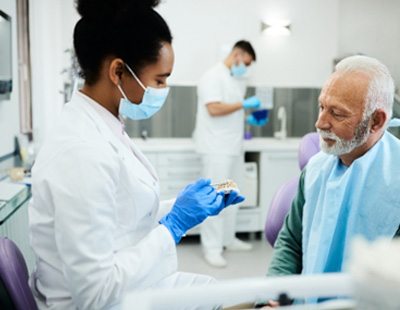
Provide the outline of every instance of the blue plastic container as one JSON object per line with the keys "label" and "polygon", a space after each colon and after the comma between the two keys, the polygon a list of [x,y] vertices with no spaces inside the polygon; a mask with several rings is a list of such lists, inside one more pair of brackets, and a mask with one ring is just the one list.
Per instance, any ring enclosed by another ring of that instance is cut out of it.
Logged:
{"label": "blue plastic container", "polygon": [[263,109],[261,110],[253,111],[252,114],[257,121],[260,121],[264,120],[268,118],[269,111],[267,109]]}

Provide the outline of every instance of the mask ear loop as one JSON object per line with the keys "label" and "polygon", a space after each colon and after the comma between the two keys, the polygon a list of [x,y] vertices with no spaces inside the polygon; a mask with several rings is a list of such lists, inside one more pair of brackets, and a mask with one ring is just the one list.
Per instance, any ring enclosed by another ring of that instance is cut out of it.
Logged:
{"label": "mask ear loop", "polygon": [[145,90],[146,90],[146,87],[144,85],[139,79],[130,67],[125,63],[125,65],[128,70],[132,75],[141,87]]}
{"label": "mask ear loop", "polygon": [[117,87],[121,93],[124,98],[125,99],[129,100],[128,99],[121,86],[122,83],[120,79],[119,80],[117,86]]}

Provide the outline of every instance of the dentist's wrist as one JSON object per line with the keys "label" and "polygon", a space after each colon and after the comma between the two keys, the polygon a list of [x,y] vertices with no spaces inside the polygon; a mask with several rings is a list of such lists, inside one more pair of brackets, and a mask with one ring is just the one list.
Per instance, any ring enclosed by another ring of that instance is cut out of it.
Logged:
{"label": "dentist's wrist", "polygon": [[169,216],[169,214],[166,214],[159,222],[159,223],[165,226],[168,230],[172,236],[175,242],[175,244],[178,244],[185,235],[185,232],[184,232],[178,227],[174,223]]}

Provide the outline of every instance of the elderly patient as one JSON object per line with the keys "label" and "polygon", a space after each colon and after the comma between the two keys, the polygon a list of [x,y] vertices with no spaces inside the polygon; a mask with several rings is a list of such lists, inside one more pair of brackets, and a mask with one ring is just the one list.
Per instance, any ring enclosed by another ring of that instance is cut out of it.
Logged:
{"label": "elderly patient", "polygon": [[352,56],[341,61],[322,89],[319,99],[319,115],[316,125],[320,138],[321,152],[314,156],[303,171],[300,180],[297,195],[276,242],[274,254],[267,275],[275,276],[293,274],[311,274],[342,271],[348,258],[350,241],[356,236],[362,236],[370,241],[382,236],[391,238],[399,235],[400,211],[400,141],[386,130],[391,115],[394,93],[394,83],[387,68],[375,59],[363,56]]}

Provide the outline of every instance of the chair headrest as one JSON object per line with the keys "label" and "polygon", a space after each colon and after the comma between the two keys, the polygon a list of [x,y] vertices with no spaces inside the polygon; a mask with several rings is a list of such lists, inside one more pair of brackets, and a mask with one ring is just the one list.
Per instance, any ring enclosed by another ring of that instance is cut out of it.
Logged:
{"label": "chair headrest", "polygon": [[316,132],[312,132],[303,136],[300,142],[298,153],[298,161],[300,170],[304,170],[303,169],[306,165],[311,157],[320,151],[319,136],[320,135]]}

